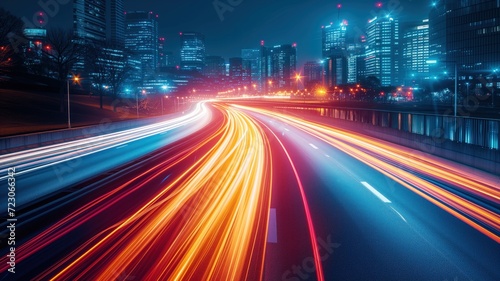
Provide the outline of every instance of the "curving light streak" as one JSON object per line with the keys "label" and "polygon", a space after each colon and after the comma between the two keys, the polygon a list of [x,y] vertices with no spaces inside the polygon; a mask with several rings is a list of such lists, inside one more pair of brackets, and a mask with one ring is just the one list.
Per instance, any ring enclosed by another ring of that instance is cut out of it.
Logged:
{"label": "curving light streak", "polygon": [[313,223],[312,217],[306,195],[305,190],[296,168],[290,156],[288,151],[284,145],[281,141],[271,129],[265,124],[261,123],[261,125],[267,128],[269,132],[271,132],[280,145],[284,152],[291,166],[294,173],[295,178],[298,184],[305,213],[307,222],[310,239],[312,248],[315,267],[316,276],[318,281],[325,281],[324,276],[318,244],[316,237],[317,237]]}
{"label": "curving light streak", "polygon": [[[0,182],[6,181],[7,172],[1,172],[8,167],[15,167],[16,171],[18,186],[23,186],[22,192],[18,194],[16,201],[17,205],[25,206],[52,194],[56,193],[69,186],[132,161],[156,150],[167,144],[172,143],[198,131],[211,121],[211,112],[204,103],[198,103],[193,110],[186,114],[174,119],[132,129],[69,142],[5,155],[0,157]],[[6,193],[0,194],[0,200],[6,199]]]}
{"label": "curving light streak", "polygon": [[[162,133],[202,120],[209,119],[209,112],[204,103],[198,103],[192,111],[182,116],[157,123],[136,128],[83,139],[16,152],[0,156],[0,171],[14,166],[19,170],[18,175],[31,172],[49,166],[72,160],[74,156],[79,157],[87,155],[149,137],[153,135]],[[6,179],[6,176],[1,176],[0,180]]]}
{"label": "curving light streak", "polygon": [[[180,175],[170,178],[156,195],[143,203],[141,207],[101,232],[38,276],[35,280],[112,280],[117,277],[142,276],[147,280],[262,280],[268,227],[272,177],[270,173],[271,157],[270,146],[261,129],[245,114],[225,106],[217,106],[226,116],[224,127],[212,136],[210,140],[217,140],[213,147]],[[66,219],[62,225],[57,225],[26,243],[25,250],[52,242],[43,240],[60,231],[70,231],[87,220],[87,212],[97,209],[88,205]],[[128,195],[133,190],[147,187],[148,181],[139,184],[135,183],[136,177],[118,189]],[[121,198],[113,191],[94,203],[105,209],[107,204],[113,204]],[[181,162],[183,156],[165,165],[162,172]],[[185,151],[186,156],[201,148],[201,144]]]}
{"label": "curving light streak", "polygon": [[[363,162],[393,179],[424,198],[445,210],[500,244],[500,215],[494,210],[500,205],[500,188],[497,184],[497,179],[490,175],[472,170],[439,158],[420,154],[416,158],[414,150],[392,144],[359,134],[338,129],[313,122],[267,110],[234,105],[235,107],[255,112],[276,118],[301,130],[333,146]],[[447,190],[432,182],[439,181],[453,187],[455,190]],[[473,194],[480,202],[472,201],[459,193]],[[431,181],[422,178],[433,179]]]}

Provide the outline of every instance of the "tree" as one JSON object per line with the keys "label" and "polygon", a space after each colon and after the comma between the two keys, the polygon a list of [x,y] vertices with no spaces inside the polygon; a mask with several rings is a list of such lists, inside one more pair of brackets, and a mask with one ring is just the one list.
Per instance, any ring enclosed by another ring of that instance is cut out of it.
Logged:
{"label": "tree", "polygon": [[103,108],[103,98],[105,90],[109,90],[113,99],[117,98],[121,87],[131,71],[131,67],[127,63],[127,57],[124,51],[113,45],[107,45],[99,46],[101,45],[89,44],[86,49],[86,62],[90,62],[88,71],[92,74],[92,79],[98,90],[97,91],[100,97],[100,107]]}
{"label": "tree", "polygon": [[23,32],[24,24],[22,20],[0,7],[0,72],[5,72],[17,65],[21,64],[22,61],[21,56],[22,45],[27,42]]}
{"label": "tree", "polygon": [[55,76],[59,82],[60,86],[60,109],[63,113],[65,109],[65,85],[69,74],[73,67],[81,58],[82,54],[80,45],[76,44],[72,31],[58,28],[52,29],[47,32],[47,44],[44,48],[43,52],[44,60],[50,70],[54,72]]}

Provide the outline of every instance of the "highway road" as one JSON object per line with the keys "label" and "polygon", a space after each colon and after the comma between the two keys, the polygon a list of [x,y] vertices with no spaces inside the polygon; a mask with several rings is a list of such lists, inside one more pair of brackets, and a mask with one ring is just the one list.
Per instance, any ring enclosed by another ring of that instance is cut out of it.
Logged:
{"label": "highway road", "polygon": [[[10,271],[8,237],[13,233],[7,228],[7,213],[2,210],[1,280],[353,280],[500,280],[500,177],[389,143],[301,118],[243,104],[211,102],[200,104],[185,115],[156,124],[121,133],[1,156],[2,185],[7,186],[7,168],[15,167],[17,209],[15,237],[15,274]],[[72,168],[65,171],[63,180],[56,177],[60,166]],[[0,197],[3,203],[8,200],[5,192]]]}

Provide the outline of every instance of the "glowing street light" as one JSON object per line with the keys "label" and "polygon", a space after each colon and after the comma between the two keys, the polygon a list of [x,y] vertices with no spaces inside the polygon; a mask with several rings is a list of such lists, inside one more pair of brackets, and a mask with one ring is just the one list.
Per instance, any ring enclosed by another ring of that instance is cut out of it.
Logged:
{"label": "glowing street light", "polygon": [[76,75],[69,79],[67,79],[67,115],[68,127],[70,130],[71,126],[71,117],[70,108],[71,110],[70,103],[70,83],[69,85],[70,80],[73,80],[74,83],[78,83],[79,85],[80,78]]}
{"label": "glowing street light", "polygon": [[164,99],[166,95],[166,91],[168,87],[167,85],[163,85],[162,88],[164,92],[162,96],[161,97],[161,106],[162,116],[164,113],[164,104],[163,99]]}

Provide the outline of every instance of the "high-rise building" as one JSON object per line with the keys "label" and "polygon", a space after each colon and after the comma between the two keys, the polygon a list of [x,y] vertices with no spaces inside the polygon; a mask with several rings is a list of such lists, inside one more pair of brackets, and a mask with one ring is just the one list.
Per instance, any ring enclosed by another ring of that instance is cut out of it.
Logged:
{"label": "high-rise building", "polygon": [[337,49],[345,50],[347,42],[346,36],[347,32],[348,22],[345,20],[337,24],[332,23],[326,26],[322,26],[322,50],[323,58],[326,58],[330,56],[334,50],[339,50]]}
{"label": "high-rise building", "polygon": [[42,28],[25,28],[24,31],[25,38],[28,40],[24,46],[23,50],[24,52],[24,64],[28,72],[39,75],[46,74],[42,61],[43,55],[42,49],[46,43],[47,30]]}
{"label": "high-rise building", "polygon": [[138,11],[130,11],[126,13],[126,33],[125,48],[134,55],[135,59],[139,59],[141,62],[143,75],[147,76],[154,74],[157,68],[159,60],[158,51],[159,53],[158,41],[158,16],[152,12]]}
{"label": "high-rise building", "polygon": [[106,23],[106,0],[74,0],[73,27],[76,39],[83,43],[104,44],[107,38]]}
{"label": "high-rise building", "polygon": [[327,26],[322,26],[322,52],[325,70],[325,86],[330,87],[342,84],[346,84],[348,80],[348,56],[346,48],[347,46],[347,32],[348,24],[347,20],[343,20],[336,23],[332,23]]}
{"label": "high-rise building", "polygon": [[[124,57],[123,53],[124,41],[124,19],[123,0],[73,0],[73,27],[76,43],[94,50],[88,54],[94,61],[82,60],[74,64],[73,71],[83,76],[91,77],[83,82],[90,84],[100,79],[104,74],[104,70],[107,70],[109,76],[113,70],[124,68]],[[93,51],[100,52],[94,54]]]}
{"label": "high-rise building", "polygon": [[369,21],[367,27],[367,43],[365,55],[366,55],[366,76],[374,76],[380,80],[381,85],[385,86],[394,85],[399,85],[401,82],[401,72],[400,68],[401,60],[400,54],[399,21],[388,15],[384,17],[376,17],[370,20]]}
{"label": "high-rise building", "polygon": [[178,58],[179,57],[175,56],[173,51],[164,51],[165,58],[166,64],[166,66],[172,67],[173,66],[177,66]]}
{"label": "high-rise building", "polygon": [[347,52],[348,56],[347,63],[348,64],[347,83],[357,83],[362,80],[365,76],[366,71],[365,60],[365,45],[363,41],[358,43],[347,44]]}
{"label": "high-rise building", "polygon": [[290,90],[295,89],[295,81],[294,76],[296,73],[296,44],[291,44],[277,45],[273,47],[266,47],[261,44],[261,57],[262,65],[261,74],[262,76],[261,83],[266,92],[272,92],[278,90]]}
{"label": "high-rise building", "polygon": [[318,85],[322,85],[323,83],[322,78],[323,80],[323,67],[322,63],[315,61],[309,61],[304,64],[303,76],[304,86],[307,89],[313,89],[314,87]]}
{"label": "high-rise building", "polygon": [[203,34],[196,32],[180,32],[181,48],[181,62],[180,67],[184,70],[194,70],[202,73],[205,62],[205,38]]}
{"label": "high-rise building", "polygon": [[348,82],[348,58],[346,50],[342,49],[335,48],[327,58],[325,58],[325,86],[330,87],[345,84]]}
{"label": "high-rise building", "polygon": [[251,72],[249,73],[251,74],[250,79],[251,83],[256,86],[255,87],[256,89],[261,90],[260,88],[261,82],[261,61],[260,50],[258,49],[243,49],[242,48],[241,53],[242,58],[245,63],[250,65]]}
{"label": "high-rise building", "polygon": [[239,87],[250,86],[251,80],[251,66],[249,61],[245,61],[240,57],[229,58],[229,80],[233,87]]}
{"label": "high-rise building", "polygon": [[158,67],[161,68],[166,67],[168,64],[168,58],[166,53],[165,52],[165,37],[160,37],[158,40]]}
{"label": "high-rise building", "polygon": [[106,36],[108,45],[114,46],[118,49],[123,49],[125,42],[125,13],[123,0],[106,0]]}
{"label": "high-rise building", "polygon": [[[446,61],[447,57],[446,56],[447,52],[446,39],[446,21],[447,15],[450,11],[446,9],[444,2],[441,1],[434,4],[429,15],[429,55],[432,60],[441,61]],[[430,65],[432,71],[436,73],[442,73],[445,69],[445,65]]]}
{"label": "high-rise building", "polygon": [[[437,2],[430,13],[431,29],[431,58],[437,61],[438,65],[445,66],[448,72],[453,74],[453,63],[456,62],[458,66],[459,76],[463,76],[467,75],[474,76],[481,74],[485,76],[497,76],[491,74],[500,70],[500,53],[498,49],[500,45],[500,1],[496,0],[475,0],[463,1],[444,0]],[[438,27],[431,25],[437,23]],[[443,49],[447,50],[443,55]]]}
{"label": "high-rise building", "polygon": [[429,79],[429,66],[428,62],[429,58],[429,20],[426,19],[419,23],[415,24],[408,24],[403,33],[402,55],[403,59],[402,64],[402,69],[404,73],[404,78],[405,84],[410,84],[417,83],[423,79]]}
{"label": "high-rise building", "polygon": [[205,59],[204,75],[209,78],[215,79],[224,77],[225,75],[225,61],[223,57],[219,56],[207,56]]}

